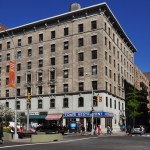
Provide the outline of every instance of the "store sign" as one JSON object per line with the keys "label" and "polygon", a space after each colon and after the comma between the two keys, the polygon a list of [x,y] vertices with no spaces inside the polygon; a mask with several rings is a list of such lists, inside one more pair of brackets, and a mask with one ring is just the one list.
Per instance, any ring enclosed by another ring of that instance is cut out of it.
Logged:
{"label": "store sign", "polygon": [[[39,112],[29,112],[29,115],[40,115]],[[25,115],[27,115],[27,112],[25,112]]]}
{"label": "store sign", "polygon": [[[73,113],[64,113],[64,116],[65,118],[70,117],[91,117],[92,115],[90,112],[77,112]],[[113,117],[113,113],[105,112],[93,112],[93,115],[95,117]]]}

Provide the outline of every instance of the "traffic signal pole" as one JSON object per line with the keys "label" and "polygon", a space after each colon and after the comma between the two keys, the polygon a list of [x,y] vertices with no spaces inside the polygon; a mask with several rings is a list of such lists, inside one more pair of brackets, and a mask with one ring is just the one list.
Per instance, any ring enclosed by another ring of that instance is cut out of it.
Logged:
{"label": "traffic signal pole", "polygon": [[92,90],[91,103],[92,101],[91,105],[92,111],[91,110],[92,114],[91,123],[92,125],[91,134],[92,136],[94,132],[93,131],[94,126],[93,123],[93,115],[94,117],[93,110],[93,88],[92,86]]}
{"label": "traffic signal pole", "polygon": [[31,99],[31,93],[28,93],[27,96],[27,132],[29,129],[29,107]]}
{"label": "traffic signal pole", "polygon": [[27,103],[27,132],[29,129],[29,103]]}

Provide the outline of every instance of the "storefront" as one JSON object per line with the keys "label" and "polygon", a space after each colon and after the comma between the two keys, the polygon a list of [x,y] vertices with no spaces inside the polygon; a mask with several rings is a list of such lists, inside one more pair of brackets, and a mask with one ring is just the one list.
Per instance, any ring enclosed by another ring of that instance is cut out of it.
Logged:
{"label": "storefront", "polygon": [[[63,125],[68,127],[70,123],[71,122],[73,121],[78,123],[79,124],[83,124],[86,130],[87,131],[91,131],[91,123],[92,113],[88,112],[66,112],[68,113],[64,113],[63,120]],[[96,130],[97,125],[100,124],[101,124],[102,128],[106,128],[106,127],[109,123],[109,125],[113,125],[112,124],[113,113],[105,112],[93,112],[93,119],[94,117],[93,122],[94,127]]]}

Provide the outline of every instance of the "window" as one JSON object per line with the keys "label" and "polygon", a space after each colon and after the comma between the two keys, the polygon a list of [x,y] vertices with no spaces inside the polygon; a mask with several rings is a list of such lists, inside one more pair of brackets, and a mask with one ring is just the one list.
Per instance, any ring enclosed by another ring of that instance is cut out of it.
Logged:
{"label": "window", "polygon": [[51,44],[51,52],[55,52],[55,44]]}
{"label": "window", "polygon": [[104,25],[104,30],[107,31],[107,26],[106,21]]}
{"label": "window", "polygon": [[63,101],[63,106],[64,108],[68,108],[68,98],[64,98]]}
{"label": "window", "polygon": [[108,28],[108,33],[110,37],[111,32],[110,34],[110,28]]}
{"label": "window", "polygon": [[21,39],[18,39],[18,46],[21,46]]}
{"label": "window", "polygon": [[50,99],[50,108],[55,108],[55,99]]}
{"label": "window", "polygon": [[43,103],[41,99],[39,100],[38,101],[38,109],[42,109]]}
{"label": "window", "polygon": [[51,39],[52,39],[56,38],[55,31],[51,31]]}
{"label": "window", "polygon": [[109,42],[109,50],[111,50],[111,42]]}
{"label": "window", "polygon": [[10,53],[8,53],[7,56],[7,61],[11,60],[10,59]]}
{"label": "window", "polygon": [[65,41],[64,44],[64,50],[69,49],[69,41]]}
{"label": "window", "polygon": [[39,67],[43,67],[43,60],[39,60]]}
{"label": "window", "polygon": [[21,58],[21,51],[17,51],[17,58]]}
{"label": "window", "polygon": [[17,71],[20,71],[21,69],[21,63],[17,64]]}
{"label": "window", "polygon": [[43,40],[43,34],[39,34],[39,42],[42,42]]}
{"label": "window", "polygon": [[109,54],[109,62],[111,65],[111,56]]}
{"label": "window", "polygon": [[84,107],[84,98],[83,97],[79,97],[78,100],[78,107]]}
{"label": "window", "polygon": [[42,86],[38,86],[38,94],[42,94],[43,87]]}
{"label": "window", "polygon": [[83,32],[83,24],[79,24],[78,27],[78,32]]}
{"label": "window", "polygon": [[93,90],[97,90],[97,81],[92,81],[92,84]]}
{"label": "window", "polygon": [[82,52],[80,53],[78,53],[78,61],[84,61],[84,53]]}
{"label": "window", "polygon": [[17,96],[20,96],[20,89],[17,89]]}
{"label": "window", "polygon": [[116,74],[114,72],[114,81],[116,81]]}
{"label": "window", "polygon": [[97,59],[97,50],[93,50],[92,53],[92,59]]}
{"label": "window", "polygon": [[108,97],[106,97],[106,107],[108,107]]}
{"label": "window", "polygon": [[69,28],[67,27],[65,28],[64,29],[64,36],[70,35],[69,34]]}
{"label": "window", "polygon": [[97,75],[97,65],[93,66],[92,67],[92,75]]}
{"label": "window", "polygon": [[51,70],[50,73],[50,80],[54,80],[55,78],[55,70]]}
{"label": "window", "polygon": [[31,83],[31,74],[27,74],[27,83]]}
{"label": "window", "polygon": [[82,67],[80,68],[78,68],[78,76],[84,76],[84,68]]}
{"label": "window", "polygon": [[2,62],[2,55],[0,55],[0,62]]}
{"label": "window", "polygon": [[39,54],[43,54],[43,47],[39,47]]}
{"label": "window", "polygon": [[112,73],[110,69],[109,71],[109,77],[111,78],[112,77]]}
{"label": "window", "polygon": [[110,108],[112,108],[112,99],[110,97]]}
{"label": "window", "polygon": [[0,50],[2,50],[2,44],[0,44]]}
{"label": "window", "polygon": [[51,65],[55,65],[55,57],[54,57],[52,58],[51,59]]}
{"label": "window", "polygon": [[31,57],[32,55],[32,49],[28,49],[28,57]]}
{"label": "window", "polygon": [[68,84],[64,84],[64,92],[68,92]]}
{"label": "window", "polygon": [[105,44],[107,47],[107,37],[105,37]]}
{"label": "window", "polygon": [[31,44],[32,42],[32,36],[28,37],[28,44]]}
{"label": "window", "polygon": [[10,42],[7,42],[7,49],[10,49]]}
{"label": "window", "polygon": [[8,109],[9,107],[9,102],[6,102],[5,104]]}
{"label": "window", "polygon": [[21,80],[21,76],[17,76],[17,83],[19,84]]}
{"label": "window", "polygon": [[2,71],[1,72],[2,68],[0,66],[0,75]]}
{"label": "window", "polygon": [[20,110],[20,101],[17,101],[16,106],[17,104],[17,110]]}
{"label": "window", "polygon": [[114,100],[114,109],[116,109],[116,100]]}
{"label": "window", "polygon": [[84,91],[84,84],[85,83],[81,82],[79,84],[79,91]]}
{"label": "window", "polygon": [[55,93],[55,85],[50,85],[50,91],[51,93]]}
{"label": "window", "polygon": [[108,90],[108,84],[109,83],[105,82],[105,88],[107,92]]}
{"label": "window", "polygon": [[6,68],[6,73],[10,72],[9,71],[9,65],[7,65]]}
{"label": "window", "polygon": [[43,74],[42,72],[38,72],[38,81],[41,82],[42,82]]}
{"label": "window", "polygon": [[6,90],[6,97],[9,97],[9,90]]}
{"label": "window", "polygon": [[105,50],[105,60],[107,60],[107,52]]}
{"label": "window", "polygon": [[64,78],[68,78],[68,70],[64,70]]}
{"label": "window", "polygon": [[8,85],[9,78],[6,78],[6,85]]}
{"label": "window", "polygon": [[64,64],[65,64],[69,63],[69,59],[68,55],[65,55],[64,58]]}
{"label": "window", "polygon": [[91,37],[91,44],[97,44],[97,35],[95,35]]}
{"label": "window", "polygon": [[120,111],[120,102],[118,102],[118,108]]}
{"label": "window", "polygon": [[27,69],[32,69],[32,62],[27,62]]}
{"label": "window", "polygon": [[84,46],[84,39],[83,38],[79,38],[78,41],[78,47],[80,47]]}
{"label": "window", "polygon": [[97,21],[92,21],[91,24],[91,29],[94,30],[92,29],[97,29]]}
{"label": "window", "polygon": [[108,74],[107,67],[105,67],[105,74],[107,77]]}

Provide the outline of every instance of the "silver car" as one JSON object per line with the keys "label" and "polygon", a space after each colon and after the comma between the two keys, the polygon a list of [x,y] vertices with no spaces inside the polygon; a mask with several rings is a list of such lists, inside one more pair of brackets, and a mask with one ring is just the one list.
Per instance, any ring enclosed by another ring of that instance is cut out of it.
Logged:
{"label": "silver car", "polygon": [[134,134],[140,134],[141,135],[145,133],[145,130],[143,126],[137,125],[133,127],[131,133]]}

